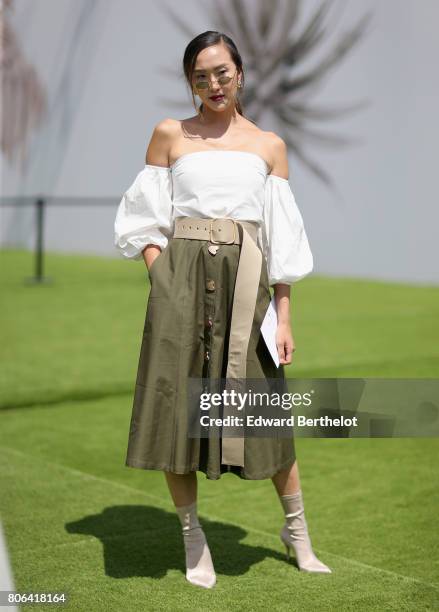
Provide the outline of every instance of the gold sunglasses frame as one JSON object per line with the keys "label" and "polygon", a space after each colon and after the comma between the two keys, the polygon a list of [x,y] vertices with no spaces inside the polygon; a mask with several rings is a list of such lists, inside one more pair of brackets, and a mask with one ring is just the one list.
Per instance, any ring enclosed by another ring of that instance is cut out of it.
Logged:
{"label": "gold sunglasses frame", "polygon": [[[223,76],[215,77],[216,82],[220,85],[226,85],[230,83],[236,75],[237,74],[237,70],[235,70],[234,74],[231,76]],[[197,90],[200,89],[210,89],[210,80],[206,80],[202,81],[199,81],[194,83],[194,85]],[[224,82],[221,82],[221,79],[228,79]],[[199,84],[203,84],[202,88]],[[208,84],[205,87],[204,84]]]}

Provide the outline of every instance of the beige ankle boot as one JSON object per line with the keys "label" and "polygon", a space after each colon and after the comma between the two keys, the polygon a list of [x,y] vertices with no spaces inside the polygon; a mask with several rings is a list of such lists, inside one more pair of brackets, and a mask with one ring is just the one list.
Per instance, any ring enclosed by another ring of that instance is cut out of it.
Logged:
{"label": "beige ankle boot", "polygon": [[210,553],[203,530],[199,523],[197,513],[197,503],[196,501],[189,505],[176,507],[177,513],[181,522],[185,548],[186,560],[186,577],[188,581],[195,585],[210,588],[214,586],[216,582],[216,577]]}
{"label": "beige ankle boot", "polygon": [[282,529],[280,536],[286,548],[287,554],[289,560],[291,548],[294,549],[297,562],[301,571],[328,573],[332,573],[330,569],[317,558],[313,552],[304,513],[304,506],[303,502],[302,491],[300,490],[294,494],[279,496],[285,513],[286,523]]}

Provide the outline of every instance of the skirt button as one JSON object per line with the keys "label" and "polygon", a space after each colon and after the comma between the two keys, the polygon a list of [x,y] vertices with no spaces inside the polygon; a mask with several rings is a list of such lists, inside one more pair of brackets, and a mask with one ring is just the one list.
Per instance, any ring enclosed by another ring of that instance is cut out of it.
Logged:
{"label": "skirt button", "polygon": [[207,328],[211,328],[213,324],[213,322],[212,318],[208,317],[205,321],[205,327]]}
{"label": "skirt button", "polygon": [[214,280],[210,279],[209,278],[206,282],[206,289],[209,291],[214,291],[215,289],[215,284]]}
{"label": "skirt button", "polygon": [[204,357],[207,362],[210,358],[210,356],[209,351],[206,351]]}

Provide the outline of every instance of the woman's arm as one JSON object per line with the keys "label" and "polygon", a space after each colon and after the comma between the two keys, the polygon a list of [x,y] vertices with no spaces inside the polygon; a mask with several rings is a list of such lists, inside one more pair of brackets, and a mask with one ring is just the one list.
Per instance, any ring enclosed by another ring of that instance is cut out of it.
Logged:
{"label": "woman's arm", "polygon": [[290,364],[292,360],[292,353],[296,350],[291,328],[290,315],[290,285],[279,283],[274,286],[274,290],[276,305],[278,322],[276,336],[276,341],[280,362],[284,365]]}
{"label": "woman's arm", "polygon": [[[159,122],[155,127],[149,144],[146,152],[145,163],[146,164],[168,167],[168,155],[172,138],[172,120],[166,119]],[[161,252],[160,246],[153,244],[147,244],[142,253],[148,271],[155,259]]]}
{"label": "woman's arm", "polygon": [[[278,323],[276,335],[276,342],[281,365],[289,365],[292,361],[292,354],[295,350],[295,345],[292,333],[290,317],[291,316],[290,293],[290,285],[282,283],[278,283],[274,285],[274,291],[277,313]],[[272,167],[271,174],[275,175],[288,180],[289,176],[287,149],[286,145],[282,138],[272,132],[272,150],[271,148]]]}

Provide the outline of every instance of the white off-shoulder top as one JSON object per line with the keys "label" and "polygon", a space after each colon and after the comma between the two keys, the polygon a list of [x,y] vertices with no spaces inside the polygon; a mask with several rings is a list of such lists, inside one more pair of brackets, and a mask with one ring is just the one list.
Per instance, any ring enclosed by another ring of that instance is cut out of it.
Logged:
{"label": "white off-shoulder top", "polygon": [[279,283],[292,284],[311,272],[313,268],[313,259],[302,218],[288,180],[268,173],[268,163],[258,154],[248,152],[227,150],[207,150],[184,154],[169,167],[146,164],[123,196],[117,211],[114,227],[114,244],[124,257],[135,260],[143,259],[142,251],[147,244],[155,244],[164,249],[173,233],[175,218],[179,216],[196,216],[208,218],[231,217],[237,220],[257,221],[260,225],[258,243],[266,259],[270,286]]}

